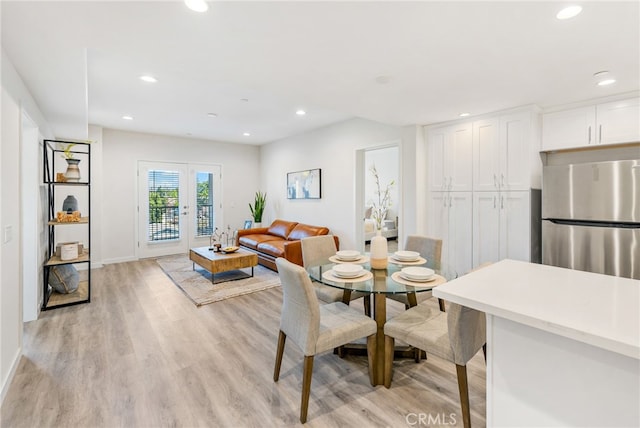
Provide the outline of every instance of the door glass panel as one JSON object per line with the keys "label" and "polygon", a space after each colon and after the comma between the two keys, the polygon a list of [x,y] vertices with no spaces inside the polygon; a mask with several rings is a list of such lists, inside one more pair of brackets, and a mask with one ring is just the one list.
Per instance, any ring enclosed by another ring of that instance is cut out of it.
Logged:
{"label": "door glass panel", "polygon": [[148,217],[149,221],[148,226],[148,241],[153,242],[171,240],[180,238],[179,203],[180,198],[179,189],[179,184],[180,176],[179,171],[149,170],[148,175],[148,188],[149,208]]}
{"label": "door glass panel", "polygon": [[204,172],[196,172],[196,200],[197,204],[196,215],[196,223],[197,225],[196,236],[209,236],[213,233],[215,222],[214,197],[214,191],[213,184],[214,176],[212,173]]}

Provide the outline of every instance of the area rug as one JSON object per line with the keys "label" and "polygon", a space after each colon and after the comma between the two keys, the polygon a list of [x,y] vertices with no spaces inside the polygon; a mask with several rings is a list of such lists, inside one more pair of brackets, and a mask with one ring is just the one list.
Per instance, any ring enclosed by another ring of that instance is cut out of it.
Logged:
{"label": "area rug", "polygon": [[249,268],[238,271],[215,273],[215,284],[211,284],[211,274],[196,264],[194,268],[187,255],[178,255],[159,258],[156,261],[165,273],[197,306],[201,306],[231,298],[256,292],[279,286],[280,281],[277,273],[259,265],[254,268],[254,277],[247,277],[246,272],[250,272]]}

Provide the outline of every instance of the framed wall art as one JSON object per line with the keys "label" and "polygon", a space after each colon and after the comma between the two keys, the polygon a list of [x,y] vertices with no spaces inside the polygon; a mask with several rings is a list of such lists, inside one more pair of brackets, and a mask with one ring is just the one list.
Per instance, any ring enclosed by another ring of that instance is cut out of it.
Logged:
{"label": "framed wall art", "polygon": [[321,199],[321,169],[313,169],[287,173],[287,195],[288,199]]}

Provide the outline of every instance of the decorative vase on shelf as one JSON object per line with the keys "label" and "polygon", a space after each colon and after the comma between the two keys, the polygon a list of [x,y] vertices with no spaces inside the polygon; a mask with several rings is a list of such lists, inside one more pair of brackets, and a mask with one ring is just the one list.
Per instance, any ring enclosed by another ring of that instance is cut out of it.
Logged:
{"label": "decorative vase on shelf", "polygon": [[388,250],[387,239],[381,234],[381,230],[377,228],[376,236],[373,237],[370,242],[370,264],[373,269],[386,269],[388,261]]}
{"label": "decorative vase on shelf", "polygon": [[81,159],[77,159],[67,158],[66,161],[68,165],[66,170],[64,176],[68,182],[79,182],[81,177],[79,167],[78,165]]}
{"label": "decorative vase on shelf", "polygon": [[67,213],[71,213],[75,211],[78,211],[78,202],[76,198],[72,195],[68,195],[63,202],[62,208],[62,212],[63,211]]}

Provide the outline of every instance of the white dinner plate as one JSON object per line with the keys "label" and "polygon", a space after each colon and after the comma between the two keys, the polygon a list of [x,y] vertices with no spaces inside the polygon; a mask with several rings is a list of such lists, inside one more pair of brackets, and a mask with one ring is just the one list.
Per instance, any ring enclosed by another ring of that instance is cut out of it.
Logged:
{"label": "white dinner plate", "polygon": [[336,252],[336,256],[339,260],[346,261],[351,261],[358,260],[361,256],[359,251],[353,250],[342,250]]}
{"label": "white dinner plate", "polygon": [[396,251],[394,254],[394,258],[399,261],[407,261],[405,262],[415,261],[419,259],[420,255],[420,253],[413,251],[409,251],[403,250],[405,251]]}
{"label": "white dinner plate", "polygon": [[332,270],[335,276],[342,278],[353,278],[363,275],[364,271],[363,267],[360,265],[344,263],[345,264],[339,264],[334,266]]}
{"label": "white dinner plate", "polygon": [[421,283],[428,282],[432,281],[436,279],[436,275],[435,274],[430,277],[421,279],[410,278],[406,276],[403,272],[400,272],[399,274],[401,278],[412,282],[416,282]]}
{"label": "white dinner plate", "polygon": [[420,281],[424,281],[428,280],[433,277],[435,273],[432,269],[424,267],[417,267],[413,266],[411,267],[406,267],[401,270],[403,277],[410,280]]}

